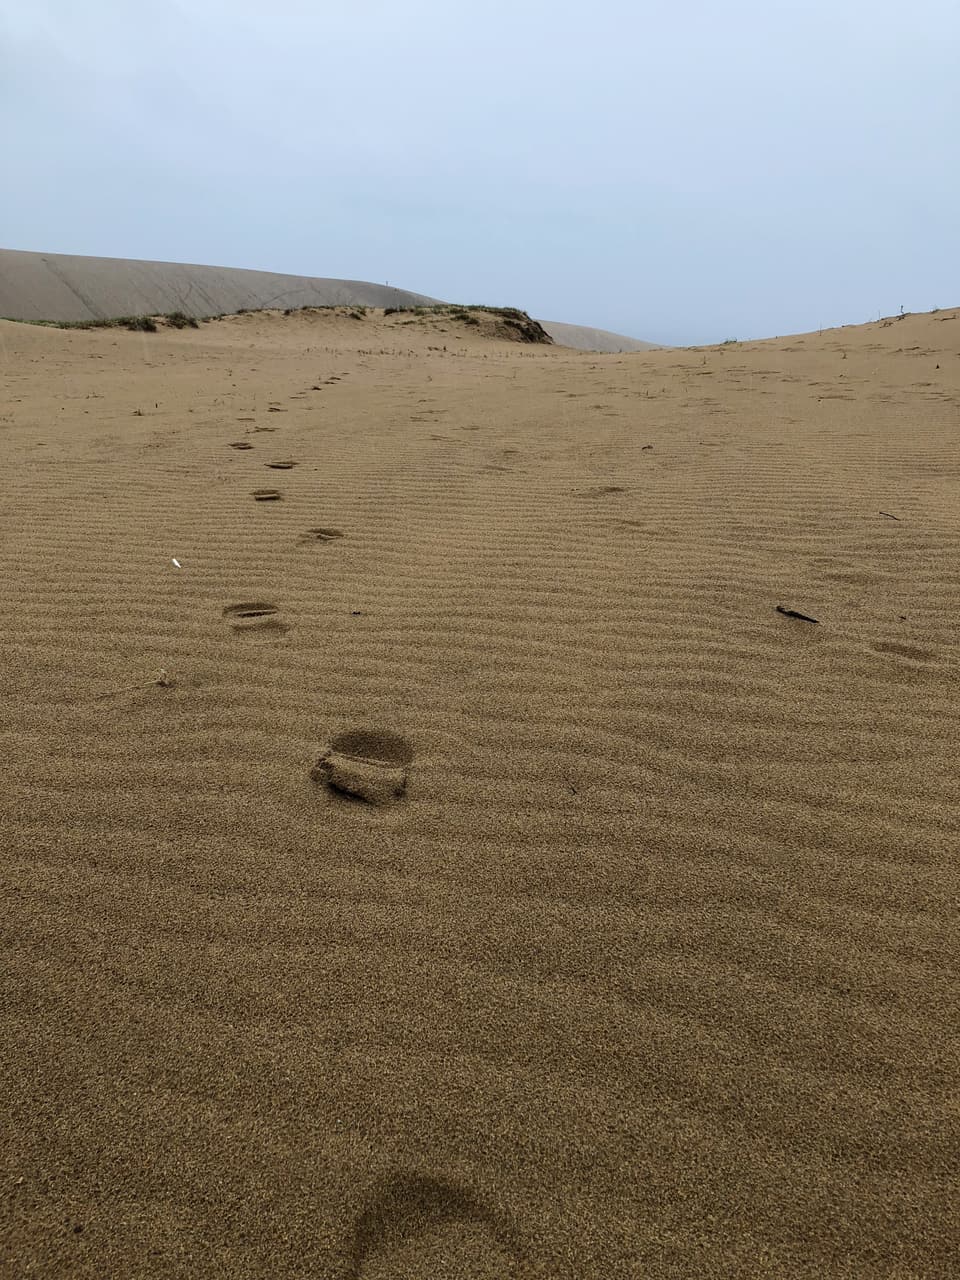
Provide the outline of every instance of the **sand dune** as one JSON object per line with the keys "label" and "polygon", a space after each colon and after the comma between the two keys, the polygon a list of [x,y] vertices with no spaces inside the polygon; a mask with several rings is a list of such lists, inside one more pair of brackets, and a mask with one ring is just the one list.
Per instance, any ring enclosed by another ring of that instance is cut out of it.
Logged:
{"label": "sand dune", "polygon": [[179,310],[197,318],[248,309],[359,304],[381,307],[429,303],[437,300],[405,290],[359,281],[302,277],[269,272],[186,264],[0,250],[0,315],[10,319],[74,321],[143,314],[163,314]]}
{"label": "sand dune", "polygon": [[552,321],[540,321],[557,344],[573,348],[608,354],[655,349],[658,344],[647,342],[604,330]]}
{"label": "sand dune", "polygon": [[[185,264],[0,250],[0,317],[27,321],[82,321],[143,314],[160,315],[178,310],[197,318],[249,310],[359,304],[381,308],[437,303],[438,299],[384,285],[358,281],[293,276],[252,270]],[[601,330],[553,322],[543,322],[558,345],[605,352],[645,349],[653,345]]]}
{"label": "sand dune", "polygon": [[0,801],[5,975],[0,1048],[5,1124],[0,1274],[21,1277],[506,1277],[595,1280],[623,1277],[949,1277],[960,1265],[957,1144],[957,850],[960,312],[734,347],[602,356],[503,342],[462,325],[443,334],[397,317],[244,315],[180,332],[66,331],[0,322],[7,399],[0,416],[4,785]]}

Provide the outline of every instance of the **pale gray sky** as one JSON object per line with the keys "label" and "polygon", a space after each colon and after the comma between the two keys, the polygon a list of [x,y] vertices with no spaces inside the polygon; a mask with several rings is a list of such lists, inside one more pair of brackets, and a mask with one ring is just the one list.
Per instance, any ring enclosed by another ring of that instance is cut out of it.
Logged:
{"label": "pale gray sky", "polygon": [[0,247],[204,263],[388,282],[449,300],[521,306],[536,315],[674,343],[768,336],[960,303],[960,4],[953,0],[595,0],[478,0],[469,6],[438,0],[30,0],[0,0]]}

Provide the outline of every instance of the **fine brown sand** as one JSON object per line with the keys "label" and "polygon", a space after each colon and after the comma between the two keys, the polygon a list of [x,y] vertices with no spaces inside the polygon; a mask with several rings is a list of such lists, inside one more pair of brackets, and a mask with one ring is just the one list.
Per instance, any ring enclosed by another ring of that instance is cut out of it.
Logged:
{"label": "fine brown sand", "polygon": [[761,343],[603,357],[503,342],[483,328],[379,316],[253,314],[157,335],[0,325],[2,737],[2,1276],[7,1277],[600,1278],[621,1277],[951,1277],[960,1270],[958,1155],[958,605],[960,601],[960,312],[951,311]]}

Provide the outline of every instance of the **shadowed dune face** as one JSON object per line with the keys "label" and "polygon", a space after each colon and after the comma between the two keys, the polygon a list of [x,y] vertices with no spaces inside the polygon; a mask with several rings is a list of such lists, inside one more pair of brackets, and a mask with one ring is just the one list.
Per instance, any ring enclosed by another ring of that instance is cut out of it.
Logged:
{"label": "shadowed dune face", "polygon": [[0,322],[0,458],[8,484],[0,512],[3,781],[0,822],[3,1235],[7,1271],[37,1277],[317,1276],[327,1280],[679,1277],[941,1277],[958,1273],[956,1039],[958,658],[960,311],[732,347],[594,356],[507,339],[495,320],[340,312],[239,315],[193,329],[67,331]]}

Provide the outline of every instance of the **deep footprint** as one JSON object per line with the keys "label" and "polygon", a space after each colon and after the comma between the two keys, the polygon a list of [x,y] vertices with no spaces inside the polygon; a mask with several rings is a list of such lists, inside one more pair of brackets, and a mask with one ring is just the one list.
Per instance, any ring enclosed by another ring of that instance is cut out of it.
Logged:
{"label": "deep footprint", "polygon": [[330,741],[311,771],[311,779],[326,783],[332,790],[378,806],[396,803],[404,794],[407,786],[408,768],[414,757],[413,749],[403,737],[388,730],[368,729],[354,729],[337,735]]}
{"label": "deep footprint", "polygon": [[249,601],[228,606],[223,609],[223,614],[235,632],[262,631],[285,632],[289,627],[278,618],[279,611],[278,607],[268,602],[260,601]]}
{"label": "deep footprint", "polygon": [[522,1255],[514,1230],[465,1188],[435,1177],[397,1176],[382,1186],[360,1217],[355,1228],[349,1277],[354,1280],[398,1280],[402,1277],[437,1280],[455,1280],[468,1275],[479,1280],[508,1280],[521,1274]]}
{"label": "deep footprint", "polygon": [[233,442],[228,446],[237,450],[251,450],[254,446],[248,442]]}
{"label": "deep footprint", "polygon": [[286,470],[291,469],[298,464],[294,461],[273,461],[265,464],[268,468],[275,469]]}
{"label": "deep footprint", "polygon": [[265,501],[280,501],[282,496],[281,491],[274,489],[259,489],[252,492],[252,495],[256,501],[264,502]]}

